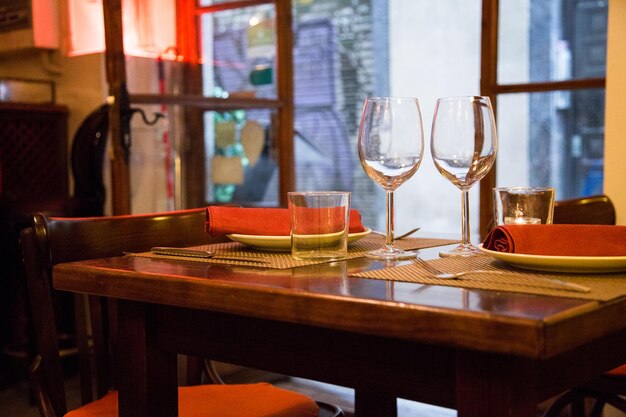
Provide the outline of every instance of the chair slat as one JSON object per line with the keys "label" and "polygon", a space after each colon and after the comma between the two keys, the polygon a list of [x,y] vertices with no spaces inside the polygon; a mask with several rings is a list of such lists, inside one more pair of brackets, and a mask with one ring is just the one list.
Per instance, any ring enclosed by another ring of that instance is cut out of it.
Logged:
{"label": "chair slat", "polygon": [[[26,229],[21,232],[20,237],[31,304],[31,311],[34,319],[33,323],[36,343],[41,360],[41,373],[42,377],[36,380],[42,381],[46,388],[50,404],[57,416],[63,416],[67,410],[65,394],[62,382],[62,372],[59,354],[58,338],[54,316],[54,310],[51,297],[51,289],[48,276],[45,272],[43,259],[39,250],[39,243],[33,229]],[[36,395],[41,394],[37,391]]]}
{"label": "chair slat", "polygon": [[93,390],[91,378],[92,369],[91,358],[91,351],[88,333],[87,305],[84,294],[74,294],[74,304],[76,337],[79,359],[79,369],[81,384],[81,403],[84,404],[93,401]]}
{"label": "chair slat", "polygon": [[556,224],[598,224],[611,225],[616,223],[616,215],[614,206],[610,199],[603,195],[564,200],[555,202],[553,221]]}

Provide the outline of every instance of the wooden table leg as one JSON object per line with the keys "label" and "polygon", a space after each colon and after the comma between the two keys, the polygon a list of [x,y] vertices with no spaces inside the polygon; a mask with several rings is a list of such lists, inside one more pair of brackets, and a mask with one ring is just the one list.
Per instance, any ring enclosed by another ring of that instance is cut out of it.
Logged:
{"label": "wooden table leg", "polygon": [[460,352],[457,356],[457,371],[456,392],[458,417],[537,417],[537,402],[535,389],[536,379],[535,364],[530,360],[477,352]]}
{"label": "wooden table leg", "polygon": [[376,393],[366,392],[359,390],[355,390],[355,417],[397,417],[397,398]]}
{"label": "wooden table leg", "polygon": [[149,308],[144,304],[128,301],[118,301],[118,339],[116,344],[117,358],[117,375],[119,390],[119,417],[169,417],[178,415],[177,380],[177,361],[176,354],[162,352],[156,349],[153,342],[154,337],[151,333],[150,316]]}

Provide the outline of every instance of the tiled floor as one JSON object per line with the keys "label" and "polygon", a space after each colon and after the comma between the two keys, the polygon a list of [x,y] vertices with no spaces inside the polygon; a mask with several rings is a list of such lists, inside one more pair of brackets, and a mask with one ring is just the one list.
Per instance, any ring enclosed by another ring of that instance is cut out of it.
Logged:
{"label": "tiled floor", "polygon": [[[286,381],[275,384],[288,389],[292,389],[308,395],[318,400],[334,404],[340,407],[350,416],[354,406],[354,391],[351,389],[313,381],[296,378],[291,378]],[[398,401],[398,417],[455,417],[457,411],[419,403],[411,401],[400,399]]]}
{"label": "tiled floor", "polygon": [[29,404],[29,398],[28,387],[26,381],[21,381],[0,391],[0,416],[5,417],[38,417],[39,413],[36,407]]}

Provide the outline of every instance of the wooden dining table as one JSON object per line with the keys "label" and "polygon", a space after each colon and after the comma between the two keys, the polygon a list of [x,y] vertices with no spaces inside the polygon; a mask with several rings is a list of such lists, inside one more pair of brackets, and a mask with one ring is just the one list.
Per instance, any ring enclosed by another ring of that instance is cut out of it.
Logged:
{"label": "wooden dining table", "polygon": [[[626,362],[626,297],[601,302],[593,300],[392,281],[352,277],[352,273],[386,267],[382,262],[362,258],[280,270],[255,267],[210,264],[183,260],[122,256],[55,265],[52,280],[56,289],[105,296],[117,300],[119,350],[118,354],[119,410],[120,417],[156,417],[177,415],[177,353],[198,356],[355,388],[355,414],[359,417],[395,416],[397,397],[457,409],[459,417],[536,417],[538,403]],[[419,251],[422,258],[437,257],[438,248]]]}

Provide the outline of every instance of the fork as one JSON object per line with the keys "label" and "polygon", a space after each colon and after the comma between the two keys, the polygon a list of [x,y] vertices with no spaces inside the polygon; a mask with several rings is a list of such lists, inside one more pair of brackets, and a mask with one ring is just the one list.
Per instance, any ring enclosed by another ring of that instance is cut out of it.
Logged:
{"label": "fork", "polygon": [[[461,279],[463,276],[471,274],[481,274],[504,275],[508,275],[509,272],[494,270],[483,270],[479,269],[463,271],[454,273],[450,272],[445,272],[440,270],[424,260],[418,257],[410,259],[415,263],[419,265],[429,273],[432,278],[445,279]],[[591,292],[590,288],[580,285],[552,278],[540,277],[536,277],[546,282],[559,286],[571,291],[586,293]]]}
{"label": "fork", "polygon": [[[394,235],[394,240],[399,240],[407,237],[411,235],[420,230],[420,227],[415,227],[417,228],[412,229],[405,233],[401,235],[396,237]],[[382,236],[386,236],[387,235],[383,232],[372,230],[372,233],[377,234]]]}

